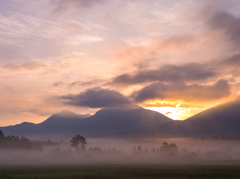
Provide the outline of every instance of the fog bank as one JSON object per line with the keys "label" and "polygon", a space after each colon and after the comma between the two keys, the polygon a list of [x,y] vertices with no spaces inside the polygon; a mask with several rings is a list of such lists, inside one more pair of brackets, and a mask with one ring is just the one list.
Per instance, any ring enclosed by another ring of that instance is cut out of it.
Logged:
{"label": "fog bank", "polygon": [[20,149],[0,149],[0,160],[1,166],[23,166],[28,165],[32,166],[47,165],[56,165],[107,164],[232,164],[240,163],[240,144],[239,140],[211,140],[189,139],[160,139],[138,140],[117,140],[95,139],[89,139],[88,144],[83,147],[71,147],[69,142],[64,142],[60,144],[45,146],[35,150],[31,149],[27,150]]}

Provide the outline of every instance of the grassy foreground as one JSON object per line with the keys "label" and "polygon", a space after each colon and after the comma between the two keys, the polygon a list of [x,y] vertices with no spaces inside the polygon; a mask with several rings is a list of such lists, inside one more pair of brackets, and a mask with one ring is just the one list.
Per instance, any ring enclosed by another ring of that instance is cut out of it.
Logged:
{"label": "grassy foreground", "polygon": [[120,179],[122,178],[127,179],[155,179],[159,178],[168,179],[184,179],[188,178],[201,179],[206,178],[227,179],[240,178],[240,165],[229,165],[225,166],[207,165],[192,165],[194,166],[186,165],[122,165],[87,165],[85,166],[63,166],[35,167],[0,167],[0,178],[3,179],[55,179],[61,178],[64,179],[76,178],[83,179]]}

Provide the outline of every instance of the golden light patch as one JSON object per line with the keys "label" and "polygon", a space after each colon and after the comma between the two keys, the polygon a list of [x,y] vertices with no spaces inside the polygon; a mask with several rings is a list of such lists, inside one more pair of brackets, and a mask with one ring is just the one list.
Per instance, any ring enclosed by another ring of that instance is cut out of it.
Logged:
{"label": "golden light patch", "polygon": [[[210,107],[186,107],[186,105],[182,105],[182,103],[173,102],[163,101],[165,102],[159,101],[155,102],[157,103],[150,103],[153,105],[150,107],[146,107],[144,108],[149,109],[160,113],[174,120],[184,120],[200,112],[209,108]],[[148,104],[149,106],[149,103]]]}
{"label": "golden light patch", "polygon": [[148,106],[146,107],[174,107],[179,106],[184,103],[185,105],[185,102],[181,101],[172,101],[156,100],[150,100],[144,103]]}

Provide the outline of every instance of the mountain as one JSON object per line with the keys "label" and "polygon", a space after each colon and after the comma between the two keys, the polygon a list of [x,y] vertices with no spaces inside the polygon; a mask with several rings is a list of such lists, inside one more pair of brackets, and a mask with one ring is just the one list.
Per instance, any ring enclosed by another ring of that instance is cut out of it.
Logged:
{"label": "mountain", "polygon": [[142,128],[138,128],[124,133],[119,133],[115,136],[122,137],[131,137],[135,138],[164,137],[201,137],[224,136],[231,136],[233,137],[240,136],[240,103],[239,99],[234,101],[219,105],[204,111],[183,121],[174,121],[161,125],[153,127]]}
{"label": "mountain", "polygon": [[143,127],[150,127],[163,124],[172,121],[171,119],[159,113],[139,107],[133,108],[124,108],[120,109],[114,108],[106,108],[102,109],[92,116],[86,115],[79,115],[69,111],[63,111],[59,113],[53,115],[41,123],[38,124],[28,123],[25,122],[14,126],[9,126],[0,128],[4,133],[6,135],[31,136],[64,136],[69,137],[78,134],[80,134],[86,137],[106,137],[110,138],[114,133],[122,132],[132,130],[136,128]]}
{"label": "mountain", "polygon": [[140,127],[147,127],[159,125],[172,121],[173,120],[157,112],[138,107],[139,108],[132,108],[128,109],[124,108],[113,108],[103,109],[99,111],[94,115],[84,120],[85,121],[78,125],[82,131],[88,135],[92,137],[108,137],[115,133],[122,132],[134,129]]}
{"label": "mountain", "polygon": [[65,129],[69,127],[71,127],[78,124],[80,121],[84,121],[82,120],[89,117],[92,115],[88,114],[82,115],[73,113],[73,112],[66,110],[64,110],[59,113],[55,114],[54,114],[50,117],[41,123],[37,124],[38,127],[43,128],[45,130],[49,129],[49,131],[60,132]]}
{"label": "mountain", "polygon": [[178,137],[196,137],[227,136],[240,136],[240,101],[236,100],[231,102],[219,105],[202,112],[183,121],[174,121],[159,113],[139,107],[131,108],[106,108],[102,109],[92,116],[86,115],[79,115],[66,110],[56,114],[54,114],[46,120],[38,124],[29,123],[25,122],[14,126],[3,127],[1,128],[5,135],[32,136],[45,136],[49,137],[54,136],[63,137],[61,136],[70,137],[77,134],[80,134],[86,137],[101,138],[152,138],[159,137],[163,138]]}
{"label": "mountain", "polygon": [[189,118],[186,122],[185,127],[193,130],[189,131],[196,134],[204,134],[210,136],[216,135],[219,136],[223,135],[232,136],[240,136],[240,102],[239,100],[235,100],[224,104],[219,105],[208,110],[202,112],[194,116]]}
{"label": "mountain", "polygon": [[51,116],[46,120],[41,123],[37,124],[25,122],[16,125],[4,127],[1,127],[0,130],[3,130],[5,135],[9,135],[28,136],[36,136],[40,134],[42,135],[40,136],[46,136],[50,134],[60,134],[68,128],[73,126],[79,121],[83,119],[91,116],[90,114],[80,115],[67,110],[64,110],[59,113],[55,114]]}

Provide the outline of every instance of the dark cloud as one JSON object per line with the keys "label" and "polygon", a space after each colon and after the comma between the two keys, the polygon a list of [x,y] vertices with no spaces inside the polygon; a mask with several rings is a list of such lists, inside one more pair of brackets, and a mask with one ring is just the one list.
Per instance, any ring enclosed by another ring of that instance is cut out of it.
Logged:
{"label": "dark cloud", "polygon": [[222,60],[221,60],[219,64],[226,66],[231,66],[240,67],[240,54],[234,54],[230,56]]}
{"label": "dark cloud", "polygon": [[210,78],[216,75],[216,73],[213,69],[209,68],[204,64],[192,63],[188,64],[179,66],[175,65],[166,65],[157,70],[150,70],[140,71],[137,73],[133,75],[127,74],[123,74],[114,78],[110,83],[112,84],[116,84],[125,85],[142,83],[151,82],[168,82],[189,81],[196,81],[205,80]]}
{"label": "dark cloud", "polygon": [[240,53],[235,53],[237,54],[232,54],[218,57],[218,59],[203,63],[192,63],[181,65],[165,65],[157,70],[139,70],[135,73],[131,74],[122,74],[112,79],[108,84],[113,85],[120,85],[125,86],[138,84],[145,83],[165,82],[170,83],[175,83],[179,81],[189,83],[206,82],[207,80],[212,81],[222,77],[226,75],[231,75],[234,77],[239,76],[240,64]]}
{"label": "dark cloud", "polygon": [[188,102],[206,102],[220,99],[224,97],[226,97],[230,95],[230,87],[227,80],[225,80],[221,79],[214,84],[212,85],[197,85],[199,84],[187,85],[182,82],[170,84],[156,83],[154,83],[150,85],[145,87],[141,90],[133,94],[133,97],[136,102],[143,102],[149,100],[178,100]]}
{"label": "dark cloud", "polygon": [[120,93],[116,91],[112,90],[96,88],[92,88],[94,89],[89,89],[76,95],[68,95],[62,96],[59,98],[65,100],[64,104],[76,106],[80,106],[93,108],[112,107],[116,107],[120,106],[129,105],[131,104],[131,101],[126,97]]}
{"label": "dark cloud", "polygon": [[50,4],[55,7],[54,8],[53,13],[55,13],[59,14],[64,12],[68,10],[70,10],[83,9],[90,8],[96,4],[102,3],[106,0],[50,0]]}
{"label": "dark cloud", "polygon": [[240,41],[240,18],[236,17],[229,13],[224,11],[220,11],[222,12],[218,12],[213,15],[208,22],[208,25],[214,30],[220,30],[224,31],[224,33],[229,40],[239,45]]}
{"label": "dark cloud", "polygon": [[231,81],[234,81],[234,78],[239,76],[240,75],[239,70],[240,72],[240,54],[238,53],[239,54],[234,54],[225,56],[220,59],[220,60],[208,62],[208,66],[216,67],[215,68],[218,73],[218,77],[225,76],[225,75],[230,76],[232,77]]}

